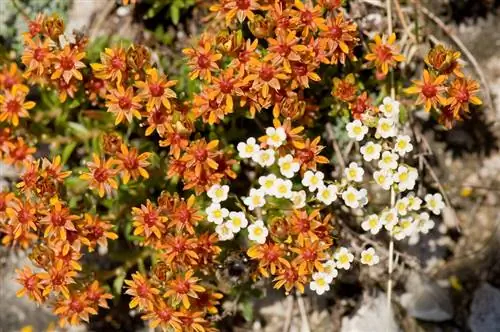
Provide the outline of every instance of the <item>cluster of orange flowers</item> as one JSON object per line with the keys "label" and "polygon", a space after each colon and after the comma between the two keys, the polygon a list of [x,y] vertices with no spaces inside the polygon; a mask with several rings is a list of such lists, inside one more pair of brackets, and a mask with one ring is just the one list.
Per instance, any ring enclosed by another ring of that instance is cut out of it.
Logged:
{"label": "cluster of orange flowers", "polygon": [[[200,92],[194,96],[193,107],[194,114],[208,124],[219,123],[227,115],[239,110],[248,110],[251,116],[265,109],[271,109],[275,118],[281,116],[295,120],[307,118],[316,110],[307,108],[303,90],[310,87],[311,82],[317,82],[321,80],[318,70],[321,64],[344,64],[347,59],[355,59],[353,49],[359,42],[356,24],[345,18],[343,12],[338,10],[342,1],[332,0],[324,0],[315,5],[310,1],[260,1],[254,0],[234,1],[224,0],[218,1],[209,9],[215,13],[215,32],[203,34],[196,46],[184,50],[191,68],[191,79],[201,79]],[[252,38],[246,38],[241,23],[246,23],[252,34]]]}
{"label": "cluster of orange flowers", "polygon": [[91,283],[91,278],[75,278],[82,269],[80,262],[84,251],[94,251],[97,245],[107,248],[107,239],[117,239],[117,234],[112,231],[112,225],[98,216],[90,213],[83,215],[74,214],[72,210],[62,198],[65,192],[63,183],[72,171],[63,171],[60,156],[51,161],[47,159],[29,161],[25,161],[24,170],[16,186],[17,192],[4,192],[0,194],[0,231],[4,234],[1,244],[25,248],[32,247],[30,258],[37,270],[26,267],[18,272],[18,279],[23,287],[18,293],[19,297],[25,294],[38,303],[51,303],[55,314],[60,316],[62,326],[67,320],[74,324],[82,320],[88,321],[89,315],[96,315],[98,307],[107,307],[106,300],[112,297],[95,281]]}
{"label": "cluster of orange flowers", "polygon": [[[157,260],[150,276],[144,275],[138,272],[132,275],[132,280],[125,281],[128,287],[126,293],[133,297],[129,307],[137,308],[144,313],[143,319],[149,320],[152,328],[159,326],[165,330],[181,330],[181,325],[184,331],[212,331],[211,323],[207,316],[217,314],[217,306],[223,295],[216,292],[214,287],[210,285],[210,276],[214,276],[217,264],[214,264],[222,249],[217,245],[218,239],[216,234],[207,230],[201,225],[205,218],[197,208],[194,195],[185,200],[176,194],[172,195],[165,191],[158,199],[157,204],[148,201],[139,207],[132,209],[134,234],[144,238],[143,244],[156,249],[157,255]],[[196,275],[204,276],[203,280]]]}
{"label": "cluster of orange flowers", "polygon": [[427,67],[423,72],[423,79],[414,81],[414,85],[406,89],[406,93],[418,95],[416,104],[423,104],[427,113],[432,109],[437,111],[439,115],[439,122],[448,128],[452,127],[456,120],[461,120],[470,110],[470,105],[480,105],[483,103],[477,95],[480,87],[476,81],[470,78],[465,77],[461,69],[459,61],[461,55],[460,52],[448,49],[441,45],[437,45],[429,51],[425,59]]}

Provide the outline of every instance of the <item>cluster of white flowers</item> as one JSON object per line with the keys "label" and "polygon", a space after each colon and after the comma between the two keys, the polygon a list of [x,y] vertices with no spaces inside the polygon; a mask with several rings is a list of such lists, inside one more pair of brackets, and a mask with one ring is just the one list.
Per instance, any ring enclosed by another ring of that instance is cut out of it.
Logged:
{"label": "cluster of white flowers", "polygon": [[[441,194],[428,194],[424,199],[426,203],[423,207],[421,198],[415,196],[414,192],[404,193],[414,189],[418,176],[418,170],[404,163],[405,156],[414,149],[409,135],[399,134],[398,122],[400,110],[400,103],[387,96],[379,108],[382,115],[378,120],[375,126],[375,140],[366,139],[361,146],[360,152],[365,162],[373,164],[377,168],[373,173],[374,182],[384,190],[395,190],[400,196],[394,206],[385,208],[378,214],[372,214],[366,217],[361,226],[363,230],[368,231],[372,234],[377,234],[384,228],[392,234],[398,240],[413,236],[417,233],[425,234],[434,226],[434,222],[430,218],[429,213],[422,211],[424,207],[434,214],[439,215],[444,207]],[[356,120],[346,125],[348,136],[361,143],[366,138],[370,128],[360,120]],[[352,171],[351,164],[346,170],[346,176],[347,180],[353,180],[355,176],[363,177]]]}
{"label": "cluster of white flowers", "polygon": [[216,224],[216,232],[221,241],[233,239],[235,235],[243,229],[247,227],[248,221],[244,213],[236,211],[230,211],[220,205],[228,199],[229,186],[215,184],[207,192],[208,197],[211,199],[211,203],[205,211],[207,215],[207,220]]}
{"label": "cluster of white flowers", "polygon": [[[354,256],[346,247],[341,247],[334,253],[333,257],[322,264],[322,271],[316,272],[312,275],[312,280],[309,285],[309,288],[314,291],[319,295],[321,295],[330,290],[330,285],[338,275],[338,269],[348,270],[350,269],[354,260]],[[377,264],[380,260],[374,249],[370,247],[362,252],[360,258],[360,263],[371,266]]]}

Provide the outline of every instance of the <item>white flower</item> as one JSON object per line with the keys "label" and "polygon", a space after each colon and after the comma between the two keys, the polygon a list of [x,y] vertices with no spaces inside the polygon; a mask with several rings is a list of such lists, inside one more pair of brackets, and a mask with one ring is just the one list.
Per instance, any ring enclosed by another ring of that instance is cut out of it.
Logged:
{"label": "white flower", "polygon": [[383,100],[383,104],[379,106],[379,110],[382,112],[385,117],[396,120],[398,118],[400,109],[400,103],[397,101],[389,97],[385,97]]}
{"label": "white flower", "polygon": [[360,205],[360,199],[363,198],[362,193],[353,187],[349,186],[342,194],[342,198],[347,206],[351,207],[352,208],[358,208]]}
{"label": "white flower", "polygon": [[394,124],[394,120],[386,118],[382,118],[378,121],[376,133],[376,137],[388,138],[396,135],[396,130]]}
{"label": "white flower", "polygon": [[344,175],[348,181],[360,182],[363,180],[364,170],[363,168],[359,167],[357,163],[355,162],[351,162],[348,167],[344,170]]}
{"label": "white flower", "polygon": [[407,196],[396,201],[395,206],[396,211],[397,209],[398,214],[403,216],[407,214],[409,203],[409,198],[408,200]]}
{"label": "white flower", "polygon": [[374,235],[379,233],[379,232],[383,226],[383,224],[378,215],[374,214],[372,214],[364,221],[362,222],[361,226],[364,231],[370,231],[370,233]]}
{"label": "white flower", "polygon": [[334,260],[331,259],[321,264],[323,268],[323,273],[327,274],[332,280],[338,276],[338,271],[336,268],[336,264]]}
{"label": "white flower", "polygon": [[254,154],[253,158],[252,159],[258,164],[263,167],[268,167],[272,166],[275,162],[275,151],[271,149],[268,149],[264,150],[260,150]]}
{"label": "white flower", "polygon": [[222,223],[224,218],[228,216],[229,212],[226,208],[222,208],[220,204],[218,203],[213,203],[206,209],[207,217],[208,221],[216,224],[220,224]]}
{"label": "white flower", "polygon": [[399,219],[398,218],[397,211],[393,208],[392,208],[382,212],[380,216],[380,220],[386,229],[390,231],[397,224]]}
{"label": "white flower", "polygon": [[395,226],[391,231],[392,236],[397,240],[401,240],[405,238],[407,235],[405,231],[399,226]]}
{"label": "white flower", "polygon": [[266,130],[266,134],[267,138],[266,142],[269,146],[276,147],[276,148],[281,146],[285,141],[287,136],[285,130],[281,127],[276,128],[272,127],[268,127]]}
{"label": "white flower", "polygon": [[244,198],[243,200],[244,204],[248,206],[249,210],[253,211],[255,208],[264,206],[266,202],[264,197],[265,193],[260,189],[251,188],[250,191],[249,196]]}
{"label": "white flower", "polygon": [[242,212],[230,212],[229,215],[229,221],[228,221],[232,227],[232,231],[235,233],[239,232],[242,229],[247,227],[248,223],[247,219],[244,213]]}
{"label": "white flower", "polygon": [[268,234],[268,230],[265,226],[262,220],[259,219],[248,227],[248,236],[249,240],[254,241],[260,244],[264,244],[266,240]]}
{"label": "white flower", "polygon": [[302,184],[307,187],[308,187],[309,191],[313,192],[317,189],[323,186],[324,186],[323,181],[324,175],[323,173],[319,171],[315,172],[310,171],[306,171],[302,180]]}
{"label": "white flower", "polygon": [[225,185],[220,186],[222,185],[214,184],[216,185],[211,186],[207,193],[210,199],[211,197],[212,202],[216,203],[220,203],[226,200],[228,196],[229,188],[229,186]]}
{"label": "white flower", "polygon": [[401,156],[403,156],[409,152],[413,151],[413,146],[410,141],[412,141],[411,140],[410,136],[406,135],[400,135],[402,136],[398,136],[395,143],[394,150],[396,152]]}
{"label": "white flower", "polygon": [[217,226],[215,229],[215,230],[218,235],[219,240],[223,241],[232,239],[234,238],[234,234],[232,230],[232,225],[230,225],[230,222],[226,222],[218,225]]}
{"label": "white flower", "polygon": [[300,165],[299,162],[294,161],[292,155],[289,154],[285,156],[280,158],[279,157],[278,164],[282,175],[288,178],[292,178],[295,174],[300,169]]}
{"label": "white flower", "polygon": [[316,292],[319,296],[330,290],[330,286],[329,285],[331,281],[328,275],[324,273],[320,272],[317,272],[312,275],[313,281],[310,282],[309,286],[311,290]]}
{"label": "white flower", "polygon": [[327,186],[319,187],[316,197],[318,200],[326,205],[330,205],[331,203],[337,199],[338,187],[334,185],[329,185]]}
{"label": "white flower", "polygon": [[294,208],[299,209],[304,207],[306,202],[306,192],[303,190],[301,190],[297,192],[292,192],[291,199],[292,202],[294,206]]}
{"label": "white flower", "polygon": [[416,221],[416,226],[419,232],[425,234],[427,234],[435,225],[434,221],[432,220],[427,212],[424,212],[419,214],[415,221]]}
{"label": "white flower", "polygon": [[265,194],[272,195],[277,178],[274,174],[270,174],[268,175],[259,177],[258,182],[261,186],[261,188],[260,188]]}
{"label": "white flower", "polygon": [[374,143],[370,141],[364,145],[360,148],[360,151],[363,156],[363,159],[368,162],[372,161],[373,160],[377,160],[380,158],[380,154],[382,149],[381,145],[377,143]]}
{"label": "white flower", "polygon": [[418,173],[416,169],[412,167],[402,166],[403,165],[399,166],[397,171],[393,176],[393,182],[398,183],[398,187],[401,192],[407,190],[412,190],[415,186],[416,181],[418,177]]}
{"label": "white flower", "polygon": [[357,141],[361,141],[364,137],[368,131],[368,128],[362,124],[363,123],[359,120],[354,120],[354,121],[347,124],[346,127],[347,133],[349,138],[354,139]]}
{"label": "white flower", "polygon": [[253,137],[251,137],[247,139],[246,143],[242,142],[238,143],[237,148],[240,158],[253,158],[258,151],[260,151],[260,147],[257,143],[256,145],[256,139]]}
{"label": "white flower", "polygon": [[350,267],[354,259],[354,255],[349,252],[347,248],[343,247],[341,247],[335,252],[334,257],[336,261],[336,264],[337,268],[342,269],[348,270]]}
{"label": "white flower", "polygon": [[378,166],[382,169],[396,169],[398,166],[398,162],[399,156],[396,154],[389,151],[384,151],[381,158],[378,163]]}
{"label": "white flower", "polygon": [[408,218],[403,218],[399,221],[398,226],[400,227],[401,231],[405,233],[405,237],[410,236],[414,233],[416,226],[417,226],[412,217],[406,217]]}
{"label": "white flower", "polygon": [[411,193],[407,196],[408,200],[408,206],[409,210],[416,211],[420,210],[421,208],[421,206],[422,200],[413,193]]}
{"label": "white flower", "polygon": [[273,191],[273,195],[278,198],[288,198],[288,199],[292,197],[292,182],[289,180],[277,179],[274,186]]}
{"label": "white flower", "polygon": [[374,248],[370,247],[362,252],[361,255],[361,263],[367,265],[371,266],[377,264],[378,264],[379,260],[380,260],[378,255],[375,252]]}
{"label": "white flower", "polygon": [[433,214],[438,215],[439,215],[444,208],[445,206],[441,194],[437,193],[433,194],[435,195],[429,194],[427,194],[424,198],[424,199],[426,203],[426,208],[430,210]]}
{"label": "white flower", "polygon": [[358,192],[358,199],[360,206],[365,206],[368,202],[367,194],[368,194],[367,190],[365,188],[361,188]]}
{"label": "white flower", "polygon": [[392,184],[393,184],[393,175],[391,171],[382,169],[382,170],[375,171],[373,174],[374,179],[377,184],[385,190],[389,190],[390,189]]}

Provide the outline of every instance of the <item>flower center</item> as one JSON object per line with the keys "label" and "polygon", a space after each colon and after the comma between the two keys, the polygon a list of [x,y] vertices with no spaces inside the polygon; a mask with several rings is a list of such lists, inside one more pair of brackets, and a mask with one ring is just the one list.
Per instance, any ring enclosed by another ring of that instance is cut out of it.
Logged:
{"label": "flower center", "polygon": [[63,56],[62,58],[61,56],[60,64],[62,68],[62,69],[66,70],[70,70],[74,68],[74,62],[72,58],[68,56]]}
{"label": "flower center", "polygon": [[7,102],[6,105],[7,112],[10,113],[14,114],[19,113],[19,112],[21,108],[21,104],[16,100],[11,100]]}
{"label": "flower center", "polygon": [[437,94],[437,87],[431,84],[424,84],[421,90],[423,95],[427,98],[432,98],[436,96]]}
{"label": "flower center", "polygon": [[103,167],[98,167],[94,172],[94,177],[96,181],[101,183],[106,182],[109,177],[109,173],[107,169]]}
{"label": "flower center", "polygon": [[154,97],[159,97],[163,95],[165,89],[159,84],[150,84],[149,87],[151,94]]}
{"label": "flower center", "polygon": [[208,56],[204,54],[200,54],[198,57],[197,62],[199,68],[205,69],[210,67],[210,62],[211,62],[209,57]]}
{"label": "flower center", "polygon": [[241,10],[246,10],[250,8],[251,1],[249,0],[236,0],[236,7]]}
{"label": "flower center", "polygon": [[119,107],[123,110],[128,110],[131,108],[132,104],[132,100],[128,97],[121,97],[120,99],[119,97],[118,103]]}
{"label": "flower center", "polygon": [[263,65],[260,72],[260,78],[266,82],[271,80],[274,76],[274,69],[269,65]]}

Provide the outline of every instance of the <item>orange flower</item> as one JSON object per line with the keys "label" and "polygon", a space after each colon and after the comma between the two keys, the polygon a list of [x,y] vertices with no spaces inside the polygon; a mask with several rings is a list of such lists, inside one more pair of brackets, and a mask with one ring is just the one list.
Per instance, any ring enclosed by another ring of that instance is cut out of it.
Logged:
{"label": "orange flower", "polygon": [[306,238],[302,241],[298,241],[299,246],[289,249],[298,255],[292,262],[293,265],[298,266],[298,271],[300,275],[302,273],[307,274],[311,274],[315,270],[319,271],[323,271],[322,261],[326,260],[327,256],[325,250],[329,248],[329,245],[321,242],[317,240],[313,240],[309,238]]}
{"label": "orange flower", "polygon": [[300,149],[296,149],[295,156],[299,161],[301,165],[301,171],[304,172],[307,170],[316,170],[317,164],[326,164],[330,161],[324,156],[319,155],[324,148],[324,146],[319,145],[320,138],[319,136],[311,141],[309,137],[306,140],[303,147]]}
{"label": "orange flower", "polygon": [[20,178],[21,181],[17,183],[16,187],[20,189],[20,191],[26,195],[37,194],[37,189],[38,180],[40,176],[39,164],[39,160],[34,161],[24,161],[24,170]]}
{"label": "orange flower", "polygon": [[6,211],[7,208],[17,201],[16,197],[15,197],[14,193],[10,192],[0,192],[0,225],[6,217],[7,216]]}
{"label": "orange flower", "polygon": [[89,251],[92,252],[96,248],[97,244],[103,248],[107,248],[108,244],[108,239],[112,240],[116,240],[119,236],[117,234],[111,231],[113,225],[106,221],[101,220],[98,216],[93,215],[86,213],[84,217],[85,222],[83,227],[82,232],[89,242]]}
{"label": "orange flower", "polygon": [[302,36],[304,37],[309,36],[310,32],[315,32],[319,29],[324,30],[325,28],[325,20],[322,16],[322,9],[319,5],[313,6],[312,1],[306,0],[305,4],[300,0],[295,0],[294,4],[297,10],[292,16],[290,20],[293,24],[297,24],[302,30]]}
{"label": "orange flower", "polygon": [[320,36],[326,40],[329,52],[332,54],[331,63],[335,64],[339,62],[344,64],[347,56],[352,57],[353,48],[358,44],[359,39],[356,37],[358,32],[357,25],[349,20],[345,21],[343,13],[340,12],[336,15],[330,15],[327,20],[325,30],[320,33]]}
{"label": "orange flower", "polygon": [[117,160],[118,169],[122,171],[121,174],[124,184],[128,183],[130,179],[137,180],[141,176],[146,179],[148,179],[149,175],[146,169],[151,163],[147,160],[151,157],[151,153],[145,152],[139,155],[137,148],[133,148],[129,149],[125,144],[121,144],[120,151],[116,154]]}
{"label": "orange flower", "polygon": [[81,218],[75,215],[71,215],[71,211],[67,208],[63,206],[62,202],[56,197],[52,199],[51,198],[50,207],[41,211],[41,214],[46,216],[40,219],[40,223],[46,226],[44,233],[44,237],[51,238],[54,234],[57,239],[66,240],[67,236],[67,231],[76,231],[75,225],[75,221]]}
{"label": "orange flower", "polygon": [[219,306],[219,300],[223,298],[223,295],[212,290],[207,290],[204,292],[198,294],[198,298],[193,300],[193,307],[199,310],[205,311],[210,314],[215,315],[218,311],[217,306]]}
{"label": "orange flower", "polygon": [[92,307],[92,305],[85,295],[79,292],[71,294],[69,298],[61,297],[58,298],[54,306],[54,314],[59,317],[59,323],[60,327],[64,327],[68,323],[71,325],[78,325],[82,320],[88,323],[89,319],[89,315],[97,315],[97,311]]}
{"label": "orange flower", "polygon": [[126,55],[125,50],[121,47],[115,47],[113,48],[106,48],[104,52],[100,54],[101,63],[92,63],[91,66],[94,72],[95,77],[105,80],[116,81],[119,86],[127,72],[127,68]]}
{"label": "orange flower", "polygon": [[199,222],[203,220],[203,216],[199,212],[198,208],[195,206],[196,200],[194,195],[192,195],[186,200],[183,199],[176,202],[176,203],[169,212],[169,228],[175,228],[176,232],[181,232],[185,230],[192,235],[196,233],[194,228]]}
{"label": "orange flower", "polygon": [[217,97],[217,101],[224,103],[225,107],[225,113],[228,114],[233,112],[233,96],[239,95],[243,95],[241,88],[244,84],[241,79],[241,75],[235,76],[234,69],[232,68],[228,68],[222,72],[218,77],[213,77],[214,89],[210,91],[210,98]]}
{"label": "orange flower", "polygon": [[17,281],[24,287],[16,292],[16,297],[21,297],[27,294],[29,298],[35,301],[40,304],[44,302],[47,296],[42,295],[42,287],[40,283],[41,280],[37,274],[34,274],[30,267],[24,266],[22,270],[15,270],[18,277]]}
{"label": "orange flower", "polygon": [[129,287],[125,293],[133,297],[132,301],[129,304],[130,309],[137,307],[141,310],[145,310],[146,309],[151,310],[153,307],[153,302],[154,298],[160,294],[160,291],[152,286],[145,277],[141,273],[137,272],[132,275],[132,280],[125,280],[125,284]]}
{"label": "orange flower", "polygon": [[424,70],[423,75],[423,80],[419,81],[417,80],[413,81],[414,85],[404,90],[408,94],[419,94],[415,105],[425,104],[425,111],[429,112],[432,107],[437,108],[440,104],[445,106],[448,102],[442,93],[446,90],[443,84],[446,80],[448,78],[444,75],[435,76],[431,74],[426,70]]}
{"label": "orange flower", "polygon": [[332,96],[333,96],[344,102],[352,102],[356,97],[357,89],[354,75],[351,73],[342,79],[336,78],[338,77],[333,78],[333,84],[334,86],[332,92]]}
{"label": "orange flower", "polygon": [[249,73],[244,80],[245,84],[252,82],[252,89],[256,90],[260,92],[263,98],[268,98],[270,87],[276,91],[280,90],[280,80],[285,80],[289,77],[282,72],[280,68],[267,61],[251,60]]}
{"label": "orange flower", "polygon": [[209,266],[215,262],[221,251],[220,247],[216,245],[219,241],[217,233],[208,233],[204,232],[198,236],[196,252],[199,258],[198,261],[200,267]]}
{"label": "orange flower", "polygon": [[23,83],[23,78],[15,62],[13,62],[8,65],[6,63],[2,68],[0,72],[0,90],[10,90],[14,85],[18,85]]}
{"label": "orange flower", "polygon": [[158,240],[162,237],[162,234],[165,230],[165,226],[167,219],[165,216],[161,216],[159,212],[157,207],[153,205],[149,199],[148,199],[145,206],[143,203],[140,208],[134,207],[132,208],[134,232],[134,235],[146,236],[146,244],[151,242],[151,236],[154,234]]}
{"label": "orange flower", "polygon": [[396,67],[398,62],[401,62],[405,60],[404,56],[401,55],[395,45],[393,45],[396,39],[396,35],[394,33],[389,36],[386,42],[384,37],[382,38],[377,34],[374,38],[375,43],[370,43],[369,46],[371,52],[364,57],[370,62],[368,63],[376,68],[377,74],[379,79],[383,79],[387,74],[390,68]]}
{"label": "orange flower", "polygon": [[36,214],[37,210],[37,206],[29,201],[23,202],[19,200],[12,197],[12,200],[8,203],[9,205],[5,210],[9,223],[13,228],[13,235],[15,240],[32,231],[36,231],[38,229],[37,225],[38,223]]}
{"label": "orange flower", "polygon": [[277,270],[285,266],[289,266],[289,262],[285,258],[286,248],[284,245],[275,243],[267,243],[263,244],[257,244],[253,246],[248,249],[247,254],[250,258],[258,262],[258,269],[262,276],[269,278],[269,271],[273,275],[277,274]]}
{"label": "orange flower", "polygon": [[36,104],[32,101],[24,101],[29,91],[28,87],[19,84],[13,86],[10,90],[6,90],[4,95],[0,95],[0,122],[6,121],[11,124],[15,127],[17,127],[19,123],[19,118],[25,118],[29,117],[28,110],[34,108]]}
{"label": "orange flower", "polygon": [[477,105],[481,105],[482,103],[481,99],[476,96],[480,88],[479,84],[475,80],[464,78],[458,78],[453,81],[448,89],[448,93],[449,97],[447,101],[456,117],[458,118],[458,114],[462,111],[465,112],[469,112],[469,104]]}
{"label": "orange flower", "polygon": [[158,108],[161,104],[169,111],[171,108],[171,104],[169,99],[176,98],[176,93],[169,87],[175,86],[178,81],[169,81],[165,75],[159,75],[157,68],[151,68],[146,71],[147,78],[146,81],[136,81],[135,86],[139,88],[139,95],[143,100],[147,100],[146,109],[150,111],[154,108]]}
{"label": "orange flower", "polygon": [[210,323],[204,318],[205,314],[204,312],[200,311],[187,310],[181,307],[181,314],[180,318],[183,326],[183,331],[188,332],[212,332],[217,331],[214,329],[209,329]]}
{"label": "orange flower", "polygon": [[193,80],[199,77],[200,79],[205,80],[210,83],[212,80],[212,73],[219,69],[217,62],[222,58],[222,54],[217,52],[212,49],[215,44],[212,39],[206,35],[203,35],[197,48],[186,48],[182,51],[188,58],[188,66],[192,69],[188,77]]}
{"label": "orange flower", "polygon": [[113,297],[112,295],[108,293],[101,287],[100,286],[98,281],[94,280],[93,282],[86,287],[84,291],[83,291],[87,298],[95,308],[100,307],[104,308],[108,308],[107,301],[108,299],[112,299]]}
{"label": "orange flower", "polygon": [[161,137],[166,129],[165,130],[166,125],[171,121],[169,114],[172,110],[166,110],[164,106],[159,106],[161,107],[152,110],[147,113],[147,124],[148,126],[145,132],[145,135],[148,136],[152,134],[155,130]]}
{"label": "orange flower", "polygon": [[189,145],[190,139],[189,141],[190,131],[186,127],[179,122],[177,122],[174,127],[170,124],[166,123],[164,132],[161,136],[165,138],[159,141],[159,145],[162,147],[170,147],[169,153],[175,157],[178,158],[183,150]]}
{"label": "orange flower", "polygon": [[232,61],[229,66],[230,67],[238,68],[238,72],[244,73],[247,69],[251,59],[256,59],[258,56],[256,49],[258,45],[258,39],[256,39],[251,43],[251,39],[247,39],[240,50],[236,52],[237,54]]}
{"label": "orange flower", "polygon": [[185,162],[187,168],[194,168],[196,175],[200,175],[203,169],[210,169],[215,170],[218,168],[218,164],[214,160],[219,142],[218,140],[213,140],[208,143],[206,143],[205,139],[198,139],[200,140],[193,141],[187,149],[181,160]]}
{"label": "orange flower", "polygon": [[42,296],[48,296],[52,292],[58,293],[62,293],[65,298],[69,299],[70,295],[68,287],[71,284],[75,283],[74,277],[77,275],[77,271],[72,270],[70,266],[66,266],[63,261],[59,260],[45,272],[38,273],[38,276],[41,280],[41,284],[43,288]]}
{"label": "orange flower", "polygon": [[141,102],[142,98],[135,95],[134,89],[131,85],[125,90],[122,85],[118,84],[117,88],[109,90],[109,94],[106,97],[106,106],[108,107],[107,111],[116,115],[115,124],[116,125],[120,124],[125,118],[130,123],[132,122],[134,115],[137,119],[141,119],[141,114],[139,110],[142,108]]}
{"label": "orange flower", "polygon": [[276,34],[276,38],[267,38],[268,45],[269,45],[267,49],[269,53],[264,57],[264,61],[270,60],[274,65],[283,64],[284,72],[291,73],[291,68],[290,61],[301,61],[300,53],[307,51],[307,46],[299,44],[300,40],[296,35],[296,32],[294,31],[277,30]]}
{"label": "orange flower", "polygon": [[8,154],[3,161],[8,164],[12,164],[17,166],[21,166],[24,161],[33,159],[33,155],[36,151],[36,147],[31,147],[27,145],[22,137],[17,137],[17,140],[13,142],[10,146],[10,151],[9,149]]}
{"label": "orange flower", "polygon": [[162,299],[158,299],[154,302],[154,306],[151,306],[142,317],[143,320],[150,320],[149,326],[153,329],[159,327],[164,331],[179,331],[183,330],[180,319],[180,313],[178,312],[163,300]]}
{"label": "orange flower", "polygon": [[463,77],[458,59],[460,58],[461,54],[460,52],[445,48],[443,45],[437,45],[430,50],[424,59],[425,63],[434,70],[436,70],[439,74],[448,75],[453,74],[458,77]]}
{"label": "orange flower", "polygon": [[109,196],[113,189],[118,189],[118,184],[114,178],[117,172],[117,170],[113,168],[116,162],[113,158],[110,158],[106,161],[105,159],[101,159],[95,154],[93,154],[93,161],[86,164],[90,172],[86,172],[80,175],[80,179],[84,180],[89,181],[89,185],[91,189],[97,189],[100,197],[103,197],[106,192]]}
{"label": "orange flower", "polygon": [[[193,107],[194,114],[198,117],[202,117],[204,122],[209,124],[213,124],[218,123],[229,113],[227,111],[228,109],[221,98],[217,98],[216,92],[212,88],[206,87],[199,93],[194,96]],[[232,108],[229,110],[232,111]]]}
{"label": "orange flower", "polygon": [[284,286],[287,294],[289,294],[294,287],[300,292],[303,293],[304,291],[304,286],[307,281],[307,276],[305,271],[300,271],[294,264],[289,264],[278,270],[278,274],[276,278],[274,278],[275,283],[274,286],[275,289],[278,289]]}
{"label": "orange flower", "polygon": [[24,38],[25,47],[24,52],[21,58],[22,63],[26,66],[25,77],[29,78],[33,74],[37,77],[41,77],[47,72],[51,65],[51,61],[54,55],[50,52],[50,39],[46,38],[43,42],[38,38],[33,39],[31,38]]}
{"label": "orange flower", "polygon": [[68,44],[63,49],[56,54],[54,58],[54,71],[51,76],[51,79],[55,80],[62,76],[66,83],[70,83],[69,82],[73,76],[78,80],[82,80],[83,77],[79,69],[86,67],[84,63],[80,61],[85,57],[85,52],[81,52],[77,53],[77,50],[72,50]]}
{"label": "orange flower", "polygon": [[65,81],[64,78],[60,78],[56,80],[55,84],[59,93],[59,99],[61,103],[63,103],[67,100],[68,96],[71,98],[75,98],[75,94],[78,89],[77,82],[75,79],[71,78],[69,82]]}
{"label": "orange flower", "polygon": [[61,163],[61,155],[56,155],[51,162],[45,158],[42,159],[42,163],[41,176],[48,178],[58,183],[62,183],[69,175],[71,175],[72,171],[62,171],[63,166]]}
{"label": "orange flower", "polygon": [[189,238],[182,234],[178,235],[169,235],[165,237],[161,244],[162,254],[164,260],[172,270],[174,270],[180,267],[195,267],[197,263],[198,256],[194,250],[195,248],[196,238]]}
{"label": "orange flower", "polygon": [[230,25],[232,20],[236,17],[241,24],[247,17],[249,21],[253,21],[255,17],[254,11],[258,11],[260,7],[257,0],[221,0],[219,4],[212,5],[210,8],[210,11],[215,12],[222,12],[225,16],[226,25]]}
{"label": "orange flower", "polygon": [[292,74],[292,78],[291,89],[295,89],[299,87],[305,88],[309,88],[309,79],[317,82],[321,80],[320,76],[314,72],[318,66],[314,64],[310,63],[308,64],[301,61],[291,62]]}
{"label": "orange flower", "polygon": [[365,90],[362,94],[356,97],[355,101],[351,102],[349,105],[353,119],[361,119],[362,115],[368,110],[372,108],[371,100],[366,91]]}
{"label": "orange flower", "polygon": [[190,270],[181,275],[177,275],[175,279],[168,282],[168,287],[164,295],[166,297],[171,299],[175,305],[182,303],[185,309],[189,309],[191,304],[189,299],[191,298],[195,299],[198,298],[198,293],[201,293],[205,291],[205,288],[197,284],[200,279],[194,276],[194,270]]}

